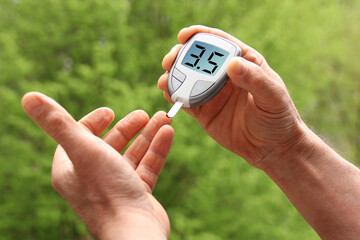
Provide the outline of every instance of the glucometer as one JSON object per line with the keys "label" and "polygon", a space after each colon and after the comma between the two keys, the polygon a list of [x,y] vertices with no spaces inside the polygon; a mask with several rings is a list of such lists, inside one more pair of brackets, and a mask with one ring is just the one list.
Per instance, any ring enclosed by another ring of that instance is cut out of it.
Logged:
{"label": "glucometer", "polygon": [[175,103],[168,113],[168,117],[174,117],[181,107],[189,108],[198,106],[207,102],[215,96],[222,88],[228,80],[227,71],[227,65],[232,58],[241,55],[241,50],[237,45],[230,41],[219,36],[206,33],[200,33],[193,35],[185,44],[181,49],[173,65],[169,74],[168,85],[168,91],[171,98]]}

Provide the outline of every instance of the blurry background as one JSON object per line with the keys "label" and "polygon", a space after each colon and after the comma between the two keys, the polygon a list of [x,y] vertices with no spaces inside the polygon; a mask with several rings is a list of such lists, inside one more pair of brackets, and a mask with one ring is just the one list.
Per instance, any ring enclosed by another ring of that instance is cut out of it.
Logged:
{"label": "blurry background", "polygon": [[[135,109],[144,109],[151,115],[160,110],[167,110],[172,106],[165,101],[157,87],[157,79],[164,71],[161,66],[162,57],[177,43],[177,34],[180,29],[196,23],[223,29],[259,51],[264,55],[270,65],[284,80],[296,105],[306,123],[341,154],[356,165],[360,165],[360,27],[360,2],[356,0],[299,1],[257,0],[181,0],[177,1],[123,0],[41,0],[0,0],[0,239],[92,239],[86,228],[62,198],[52,189],[50,176],[52,157],[56,144],[39,129],[24,113],[20,104],[21,97],[28,91],[39,91],[52,97],[65,107],[77,120],[94,109],[103,106],[111,107],[116,113],[116,121]],[[264,173],[246,164],[244,160],[225,150],[208,137],[195,121],[181,111],[174,120],[173,124],[176,134],[171,154],[160,177],[154,194],[164,206],[170,217],[172,228],[170,239],[216,240],[221,239],[319,239],[278,188]]]}

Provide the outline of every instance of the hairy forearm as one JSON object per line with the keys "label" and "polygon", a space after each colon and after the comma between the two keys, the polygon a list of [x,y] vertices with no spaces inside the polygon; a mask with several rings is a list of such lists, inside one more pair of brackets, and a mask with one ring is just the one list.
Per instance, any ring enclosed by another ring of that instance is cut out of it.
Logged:
{"label": "hairy forearm", "polygon": [[323,239],[357,239],[360,234],[360,170],[352,164],[345,160],[329,147],[322,140],[305,127],[304,137],[292,150],[283,155],[276,158],[272,159],[272,166],[264,170],[283,191],[294,205],[308,222]]}

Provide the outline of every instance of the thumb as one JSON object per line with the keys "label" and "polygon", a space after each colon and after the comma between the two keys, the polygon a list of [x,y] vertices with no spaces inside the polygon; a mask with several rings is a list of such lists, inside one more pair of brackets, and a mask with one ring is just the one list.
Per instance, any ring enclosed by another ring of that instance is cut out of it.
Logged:
{"label": "thumb", "polygon": [[255,104],[264,111],[268,111],[273,113],[281,111],[285,108],[288,101],[289,97],[288,93],[285,87],[280,83],[266,74],[264,70],[259,66],[251,62],[239,57],[237,57],[232,59],[228,65],[227,70],[228,75],[232,82],[237,86],[246,90],[253,96]]}
{"label": "thumb", "polygon": [[101,141],[98,138],[91,134],[78,124],[61,106],[52,99],[42,94],[34,92],[32,92],[25,95],[22,100],[22,104],[24,109],[31,118],[50,136],[63,147],[66,152],[74,164],[79,161],[87,161],[92,158],[96,152],[96,146],[100,145]]}

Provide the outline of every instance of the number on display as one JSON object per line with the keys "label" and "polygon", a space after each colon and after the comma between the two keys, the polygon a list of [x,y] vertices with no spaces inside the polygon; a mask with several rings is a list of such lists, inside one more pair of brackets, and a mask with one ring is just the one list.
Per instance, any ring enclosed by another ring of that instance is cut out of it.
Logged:
{"label": "number on display", "polygon": [[[206,47],[196,44],[196,48],[200,49],[200,53],[198,55],[194,54],[189,55],[194,58],[194,62],[193,63],[187,62],[184,64],[193,68],[201,69],[200,68],[200,66],[197,66],[202,57],[206,51]],[[216,51],[213,51],[210,55],[207,60],[208,64],[213,65],[213,68],[211,69],[207,69],[205,68],[200,71],[202,71],[209,74],[213,74],[216,70],[218,68],[218,64],[213,60],[214,56],[221,57],[225,56],[224,55]]]}

